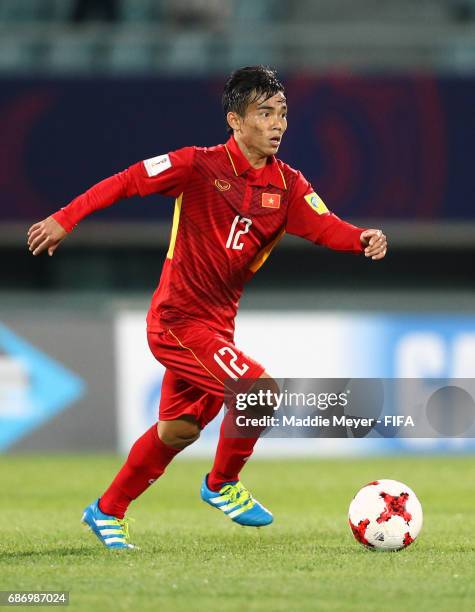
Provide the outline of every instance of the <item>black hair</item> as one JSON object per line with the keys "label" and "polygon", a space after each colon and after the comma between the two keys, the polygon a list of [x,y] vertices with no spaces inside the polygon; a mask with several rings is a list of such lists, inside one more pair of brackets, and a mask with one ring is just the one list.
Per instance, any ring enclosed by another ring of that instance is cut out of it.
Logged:
{"label": "black hair", "polygon": [[[228,112],[234,112],[244,117],[247,107],[254,102],[262,98],[266,100],[271,97],[280,92],[285,93],[284,87],[277,77],[276,71],[268,67],[261,65],[245,67],[236,70],[232,73],[226,82],[222,97],[222,105],[225,117],[226,118]],[[229,125],[226,120],[227,132],[232,133],[232,129]]]}

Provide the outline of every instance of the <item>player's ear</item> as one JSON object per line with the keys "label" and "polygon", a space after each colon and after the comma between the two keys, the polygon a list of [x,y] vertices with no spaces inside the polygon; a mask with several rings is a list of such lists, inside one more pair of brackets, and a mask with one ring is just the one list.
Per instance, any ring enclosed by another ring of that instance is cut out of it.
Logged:
{"label": "player's ear", "polygon": [[241,127],[242,117],[241,119],[240,115],[234,112],[231,111],[227,113],[226,118],[229,126],[235,131],[239,131]]}

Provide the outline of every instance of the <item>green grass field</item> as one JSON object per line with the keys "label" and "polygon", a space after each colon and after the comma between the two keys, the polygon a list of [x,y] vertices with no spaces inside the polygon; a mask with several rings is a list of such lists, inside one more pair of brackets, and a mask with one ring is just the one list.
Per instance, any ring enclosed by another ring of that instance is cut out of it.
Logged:
{"label": "green grass field", "polygon": [[[101,492],[121,462],[118,458],[107,456],[6,456],[1,459],[0,590],[68,590],[73,610],[152,610],[156,611],[207,610],[232,611],[371,610],[475,610],[475,458],[422,457],[321,460],[253,461],[246,467],[244,482],[275,515],[274,525],[258,530],[238,526],[199,500],[199,484],[209,462],[184,460],[173,463],[164,478],[132,506],[130,513],[136,520],[131,535],[141,550],[110,552],[79,524],[82,508]],[[424,528],[416,544],[398,553],[376,553],[362,548],[352,537],[347,522],[347,507],[357,488],[376,478],[395,478],[414,488],[424,506]]]}

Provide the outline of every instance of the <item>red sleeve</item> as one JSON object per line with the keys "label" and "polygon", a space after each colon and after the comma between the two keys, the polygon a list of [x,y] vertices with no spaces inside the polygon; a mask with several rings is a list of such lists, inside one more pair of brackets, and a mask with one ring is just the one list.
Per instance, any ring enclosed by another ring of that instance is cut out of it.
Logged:
{"label": "red sleeve", "polygon": [[344,221],[334,214],[330,212],[324,203],[304,176],[299,172],[290,197],[286,226],[286,232],[306,239],[316,244],[322,245],[334,250],[361,253],[364,249],[360,240],[360,235],[364,230]]}
{"label": "red sleeve", "polygon": [[123,171],[96,184],[53,215],[66,231],[70,232],[82,219],[94,211],[111,205],[121,199],[137,195],[143,196],[155,193],[177,197],[183,191],[191,173],[195,147],[186,147],[165,155],[161,155],[135,164]]}

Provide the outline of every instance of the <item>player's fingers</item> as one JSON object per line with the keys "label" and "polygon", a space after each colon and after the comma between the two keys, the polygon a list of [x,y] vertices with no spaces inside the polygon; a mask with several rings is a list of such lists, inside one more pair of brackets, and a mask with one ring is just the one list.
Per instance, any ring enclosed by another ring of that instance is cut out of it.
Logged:
{"label": "player's fingers", "polygon": [[28,230],[27,235],[29,235],[35,231],[41,228],[42,224],[42,222],[40,222],[33,224]]}
{"label": "player's fingers", "polygon": [[369,243],[365,250],[365,255],[373,255],[375,250],[383,248],[387,246],[387,240],[385,235],[383,234],[382,234],[378,237],[374,236],[374,240]]}
{"label": "player's fingers", "polygon": [[370,239],[368,244],[370,246],[377,243],[378,242],[385,240],[385,237],[379,229]]}
{"label": "player's fingers", "polygon": [[380,252],[372,256],[372,260],[379,260],[385,257],[387,250],[386,248],[383,248]]}
{"label": "player's fingers", "polygon": [[385,247],[381,244],[378,244],[371,247],[367,247],[365,250],[365,256],[369,257],[375,254],[384,248]]}
{"label": "player's fingers", "polygon": [[30,241],[29,246],[29,250],[32,251],[40,244],[46,239],[46,235],[42,232],[38,234]]}
{"label": "player's fingers", "polygon": [[47,234],[45,232],[41,232],[36,235],[29,245],[30,252],[31,251],[35,250],[35,248],[44,241],[47,240],[51,241],[51,237]]}
{"label": "player's fingers", "polygon": [[30,245],[32,242],[34,240],[40,235],[43,233],[41,229],[37,229],[32,232],[32,233],[28,235],[28,244]]}
{"label": "player's fingers", "polygon": [[371,229],[366,232],[366,238],[368,238],[369,242],[373,241],[377,239],[381,236],[382,233],[381,230],[379,230]]}
{"label": "player's fingers", "polygon": [[33,251],[33,255],[37,255],[44,251],[47,248],[49,244],[49,238],[45,238],[44,241],[39,244]]}
{"label": "player's fingers", "polygon": [[375,242],[374,242],[366,247],[366,251],[368,252],[373,251],[379,249],[383,245],[383,241],[379,240]]}
{"label": "player's fingers", "polygon": [[380,249],[384,247],[386,243],[381,237],[380,239],[379,239],[367,247],[366,248],[367,251],[374,251]]}
{"label": "player's fingers", "polygon": [[387,250],[385,246],[381,246],[380,248],[371,250],[370,252],[366,253],[365,254],[366,257],[370,257],[372,258],[375,256],[379,256],[379,255]]}
{"label": "player's fingers", "polygon": [[59,244],[59,242],[53,245],[48,248],[48,255],[51,256],[53,255]]}
{"label": "player's fingers", "polygon": [[382,249],[377,251],[370,253],[372,254],[367,255],[367,257],[375,258],[373,257],[378,256],[382,253],[385,252],[385,249]]}

